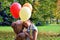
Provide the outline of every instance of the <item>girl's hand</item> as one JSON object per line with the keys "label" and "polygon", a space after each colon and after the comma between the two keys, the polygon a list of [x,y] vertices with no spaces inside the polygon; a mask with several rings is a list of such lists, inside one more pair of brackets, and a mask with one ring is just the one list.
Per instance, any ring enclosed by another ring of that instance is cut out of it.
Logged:
{"label": "girl's hand", "polygon": [[25,30],[24,32],[27,37],[29,35]]}
{"label": "girl's hand", "polygon": [[24,38],[25,37],[25,33],[21,32],[23,33],[19,33],[18,35],[19,37]]}
{"label": "girl's hand", "polygon": [[33,39],[32,35],[31,35],[26,32],[24,32],[26,36],[30,38],[30,40],[34,40]]}

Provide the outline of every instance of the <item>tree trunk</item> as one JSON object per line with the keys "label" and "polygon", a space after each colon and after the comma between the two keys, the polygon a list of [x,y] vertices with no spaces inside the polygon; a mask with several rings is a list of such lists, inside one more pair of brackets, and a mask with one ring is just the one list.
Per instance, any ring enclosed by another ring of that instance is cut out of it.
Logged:
{"label": "tree trunk", "polygon": [[50,25],[51,23],[51,16],[50,18]]}
{"label": "tree trunk", "polygon": [[56,22],[56,24],[59,24],[58,19],[57,17]]}

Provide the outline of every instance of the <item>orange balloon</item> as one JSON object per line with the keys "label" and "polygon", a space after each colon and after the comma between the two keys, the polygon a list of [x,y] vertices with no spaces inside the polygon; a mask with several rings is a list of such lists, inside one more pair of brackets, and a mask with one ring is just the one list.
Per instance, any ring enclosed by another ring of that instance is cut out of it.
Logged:
{"label": "orange balloon", "polygon": [[22,6],[25,7],[29,7],[32,12],[32,5],[30,3],[26,3]]}

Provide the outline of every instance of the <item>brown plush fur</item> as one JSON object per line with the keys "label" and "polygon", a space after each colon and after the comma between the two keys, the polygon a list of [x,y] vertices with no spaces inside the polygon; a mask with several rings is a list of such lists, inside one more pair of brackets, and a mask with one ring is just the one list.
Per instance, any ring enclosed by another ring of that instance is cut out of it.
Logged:
{"label": "brown plush fur", "polygon": [[[15,40],[25,40],[26,37],[23,37],[23,38],[19,36],[23,36],[18,34],[23,33],[22,21],[18,20],[19,21],[13,22],[11,26],[16,34],[16,36]],[[24,33],[24,35],[25,35],[25,34]]]}

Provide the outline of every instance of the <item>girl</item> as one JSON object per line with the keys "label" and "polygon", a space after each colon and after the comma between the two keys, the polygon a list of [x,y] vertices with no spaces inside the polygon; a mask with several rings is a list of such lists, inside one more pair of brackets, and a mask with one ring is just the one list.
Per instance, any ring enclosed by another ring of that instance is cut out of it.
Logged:
{"label": "girl", "polygon": [[25,35],[27,36],[26,39],[27,40],[37,40],[37,36],[38,32],[37,28],[30,20],[26,20],[28,21],[23,22],[23,28],[24,26],[27,30],[28,31],[24,31]]}

